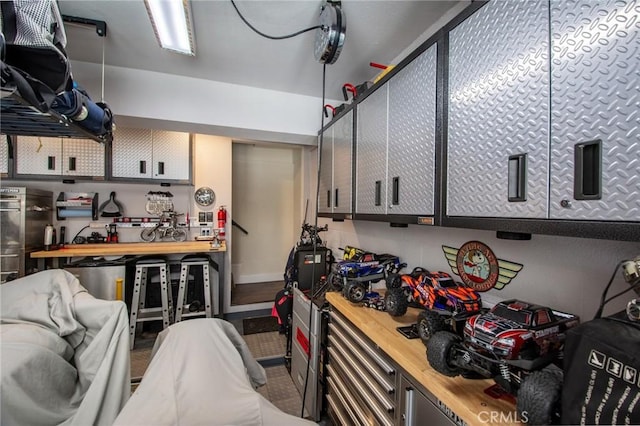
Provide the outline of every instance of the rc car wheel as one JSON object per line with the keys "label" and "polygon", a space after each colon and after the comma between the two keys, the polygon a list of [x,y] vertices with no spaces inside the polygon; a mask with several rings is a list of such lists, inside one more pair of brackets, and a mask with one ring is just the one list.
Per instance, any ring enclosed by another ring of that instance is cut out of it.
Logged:
{"label": "rc car wheel", "polygon": [[408,302],[407,297],[402,288],[394,288],[388,290],[385,295],[385,310],[392,316],[400,316],[404,315],[407,311],[408,307]]}
{"label": "rc car wheel", "polygon": [[358,303],[360,302],[365,298],[366,290],[362,284],[358,282],[349,282],[347,285],[346,296],[349,301],[353,303]]}
{"label": "rc car wheel", "polygon": [[450,332],[442,331],[441,332],[435,333],[429,340],[427,344],[427,358],[430,366],[440,373],[446,376],[453,377],[458,376],[463,370],[459,368],[450,364],[451,357],[453,356],[454,346],[458,345],[461,340],[459,336]]}
{"label": "rc car wheel", "polygon": [[559,419],[559,410],[561,394],[562,377],[560,372],[555,373],[548,370],[533,371],[523,381],[517,395],[517,408],[518,412],[527,423],[533,425],[547,425],[552,424]]}
{"label": "rc car wheel", "polygon": [[443,331],[447,329],[445,321],[438,313],[428,310],[424,310],[418,315],[417,324],[417,330],[422,342],[426,345],[427,343],[436,332]]}
{"label": "rc car wheel", "polygon": [[338,291],[342,290],[343,286],[343,279],[341,275],[331,272],[329,275],[327,280],[332,290],[337,291]]}
{"label": "rc car wheel", "polygon": [[389,274],[385,280],[387,289],[391,289],[400,288],[402,285],[402,280],[399,274]]}

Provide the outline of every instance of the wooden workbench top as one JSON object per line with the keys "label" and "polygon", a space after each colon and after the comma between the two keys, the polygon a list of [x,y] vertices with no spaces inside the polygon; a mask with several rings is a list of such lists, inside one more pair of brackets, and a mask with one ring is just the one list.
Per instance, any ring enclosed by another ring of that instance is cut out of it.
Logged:
{"label": "wooden workbench top", "polygon": [[152,242],[118,243],[82,244],[76,244],[66,245],[62,248],[55,250],[43,251],[39,251],[31,253],[31,258],[48,258],[94,256],[140,255],[165,254],[209,253],[222,252],[226,252],[226,245],[223,244],[219,247],[212,247],[210,241],[187,241],[183,242]]}
{"label": "wooden workbench top", "polygon": [[385,312],[352,304],[338,292],[328,292],[325,299],[358,328],[410,376],[457,414],[467,425],[506,424],[517,422],[515,405],[504,398],[496,399],[483,392],[496,383],[491,379],[472,380],[460,377],[452,378],[440,374],[431,368],[426,357],[426,348],[420,339],[408,339],[398,332],[395,328],[416,323],[419,310],[412,308],[403,317],[393,317]]}

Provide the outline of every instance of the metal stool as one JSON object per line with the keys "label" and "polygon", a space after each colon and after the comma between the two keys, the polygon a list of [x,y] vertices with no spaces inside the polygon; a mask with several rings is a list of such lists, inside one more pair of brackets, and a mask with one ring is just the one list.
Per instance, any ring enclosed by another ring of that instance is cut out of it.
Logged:
{"label": "metal stool", "polygon": [[[178,294],[177,297],[177,304],[175,322],[178,322],[187,317],[202,316],[209,318],[213,317],[213,312],[211,300],[211,292],[209,267],[211,260],[206,254],[196,254],[194,255],[188,255],[182,258],[181,263],[181,270]],[[200,306],[195,306],[193,301],[187,305],[188,289],[190,282],[195,286],[195,279],[194,275],[190,275],[190,267],[201,267],[204,297],[204,311],[200,310]]]}
{"label": "metal stool", "polygon": [[[133,287],[130,318],[130,348],[133,349],[135,340],[136,330],[139,323],[147,321],[154,321],[161,320],[163,323],[163,329],[167,328],[173,321],[173,304],[171,288],[169,278],[167,261],[163,258],[146,258],[137,261],[135,267],[135,278]],[[152,279],[151,285],[160,285],[161,306],[157,307],[145,307],[147,292],[147,283],[150,270],[157,270],[159,281],[153,282]]]}

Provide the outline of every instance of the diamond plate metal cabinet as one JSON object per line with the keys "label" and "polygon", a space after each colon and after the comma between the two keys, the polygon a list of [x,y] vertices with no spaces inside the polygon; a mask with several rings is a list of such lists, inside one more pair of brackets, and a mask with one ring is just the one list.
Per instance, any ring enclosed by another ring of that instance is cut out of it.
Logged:
{"label": "diamond plate metal cabinet", "polygon": [[8,145],[8,143],[6,140],[6,135],[0,134],[0,140],[1,138],[0,147],[0,174],[7,174],[9,171]]}
{"label": "diamond plate metal cabinet", "polygon": [[640,1],[551,0],[552,57],[551,106],[551,217],[557,219],[624,221],[640,221]]}
{"label": "diamond plate metal cabinet", "polygon": [[153,130],[153,150],[152,154],[153,166],[153,179],[184,180],[189,180],[190,176],[190,136],[188,133],[169,131],[161,131]]}
{"label": "diamond plate metal cabinet", "polygon": [[62,143],[61,138],[53,137],[18,136],[16,144],[16,160],[17,158],[16,171],[17,174],[24,174],[60,176],[62,169]]}
{"label": "diamond plate metal cabinet", "polygon": [[359,103],[357,110],[358,117],[357,121],[356,164],[356,214],[386,214],[386,206],[387,190],[386,186],[387,140],[387,124],[388,84],[385,84]]}
{"label": "diamond plate metal cabinet", "polygon": [[[447,169],[447,215],[454,216],[502,217],[517,218],[546,218],[548,214],[549,137],[549,21],[547,3],[540,1],[491,1],[450,32]],[[520,172],[510,173],[510,156],[526,155],[526,160],[520,163]],[[519,188],[521,197],[512,197],[523,201],[509,201],[513,188]]]}
{"label": "diamond plate metal cabinet", "polygon": [[187,181],[190,177],[190,137],[188,133],[152,130],[148,129],[118,128],[112,143],[112,176],[122,178],[134,178],[168,180],[178,180]]}
{"label": "diamond plate metal cabinet", "polygon": [[319,175],[318,212],[321,213],[331,213],[332,211],[333,168],[333,125],[323,131],[322,146],[320,147],[320,137],[318,137],[318,143],[320,148],[319,152],[319,158],[320,170]]}
{"label": "diamond plate metal cabinet", "polygon": [[434,215],[436,104],[436,83],[437,45],[433,45],[405,67],[389,81],[388,144],[387,180],[388,196],[387,203],[387,214]]}
{"label": "diamond plate metal cabinet", "polygon": [[152,176],[152,153],[153,147],[152,134],[149,129],[117,128],[112,143],[112,177],[135,178],[145,178],[150,179]]}
{"label": "diamond plate metal cabinet", "polygon": [[16,145],[17,159],[17,174],[30,174],[54,176],[77,176],[100,178],[105,178],[105,145],[89,139],[80,139],[52,137],[18,136]]}
{"label": "diamond plate metal cabinet", "polygon": [[91,176],[97,178],[104,178],[105,174],[105,145],[101,143],[88,139],[62,139],[62,174],[66,176]]}
{"label": "diamond plate metal cabinet", "polygon": [[353,110],[351,110],[343,116],[332,126],[333,132],[333,213],[352,213],[352,158],[353,136]]}

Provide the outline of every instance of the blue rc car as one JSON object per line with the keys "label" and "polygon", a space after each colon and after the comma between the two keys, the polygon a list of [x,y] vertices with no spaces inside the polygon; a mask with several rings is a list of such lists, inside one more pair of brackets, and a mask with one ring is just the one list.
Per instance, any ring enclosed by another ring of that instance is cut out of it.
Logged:
{"label": "blue rc car", "polygon": [[353,303],[357,303],[362,302],[370,291],[371,284],[376,283],[392,274],[399,272],[402,268],[406,267],[406,263],[401,263],[398,257],[390,254],[377,254],[369,252],[356,248],[345,246],[343,260],[334,264],[329,275],[328,280],[331,285],[335,290],[342,291],[343,296]]}

